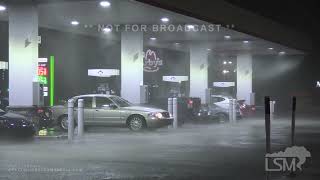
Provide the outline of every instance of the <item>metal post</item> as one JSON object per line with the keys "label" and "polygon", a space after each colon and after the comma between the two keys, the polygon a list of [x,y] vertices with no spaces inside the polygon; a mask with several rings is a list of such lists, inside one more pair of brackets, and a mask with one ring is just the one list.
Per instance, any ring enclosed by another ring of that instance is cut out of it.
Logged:
{"label": "metal post", "polygon": [[236,122],[237,118],[236,120],[236,115],[237,111],[236,110],[237,100],[235,99],[232,100],[232,106],[233,104],[232,109],[232,114],[233,118],[232,116],[233,122]]}
{"label": "metal post", "polygon": [[233,120],[233,102],[231,98],[229,101],[229,122],[232,122]]}
{"label": "metal post", "polygon": [[274,116],[273,105],[273,101],[270,101],[269,104],[270,108],[269,106],[270,110],[270,121],[273,121],[274,120]]}
{"label": "metal post", "polygon": [[83,99],[79,99],[78,102],[78,137],[82,138],[84,133],[84,101]]}
{"label": "metal post", "polygon": [[74,103],[73,99],[69,99],[71,100],[68,100],[68,139],[69,143],[71,143],[73,139],[74,131],[74,114],[73,116],[74,110]]}
{"label": "metal post", "polygon": [[292,116],[291,131],[292,131],[291,134],[291,145],[294,146],[295,144],[295,122],[296,106],[296,99],[295,95],[292,99]]}
{"label": "metal post", "polygon": [[265,124],[266,140],[266,153],[270,153],[271,152],[270,141],[271,126],[270,117],[270,97],[266,96],[268,97],[265,97]]}
{"label": "metal post", "polygon": [[[266,96],[264,101],[265,105],[265,125],[266,141],[266,154],[270,153],[271,151],[271,141],[270,143],[271,139],[270,136],[271,132],[270,111],[270,97],[268,96]],[[269,173],[267,170],[266,175],[266,179],[269,180]],[[267,161],[266,165],[269,167],[269,161]]]}
{"label": "metal post", "polygon": [[173,104],[172,102],[173,106],[173,117],[174,119],[173,124],[173,128],[176,129],[178,128],[178,107],[177,98],[173,98]]}
{"label": "metal post", "polygon": [[172,116],[173,114],[173,104],[172,104],[173,102],[173,98],[168,98],[168,111]]}

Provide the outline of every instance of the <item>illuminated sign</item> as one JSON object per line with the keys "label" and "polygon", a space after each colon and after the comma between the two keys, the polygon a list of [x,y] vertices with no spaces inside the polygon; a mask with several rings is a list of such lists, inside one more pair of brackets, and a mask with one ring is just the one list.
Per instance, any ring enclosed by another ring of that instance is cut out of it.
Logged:
{"label": "illuminated sign", "polygon": [[148,49],[144,54],[144,71],[147,72],[157,72],[159,70],[160,66],[164,65],[163,64],[163,60],[160,59],[157,55],[155,51]]}
{"label": "illuminated sign", "polygon": [[46,63],[39,63],[38,66],[38,71],[37,73],[39,82],[42,84],[47,85],[48,83],[48,68]]}
{"label": "illuminated sign", "polygon": [[8,62],[0,61],[0,69],[2,69],[7,70],[8,68]]}
{"label": "illuminated sign", "polygon": [[320,88],[320,81],[317,81],[316,86],[318,88]]}
{"label": "illuminated sign", "polygon": [[213,86],[216,87],[231,87],[235,86],[235,82],[213,82]]}
{"label": "illuminated sign", "polygon": [[48,75],[47,71],[48,73],[48,68],[47,67],[39,66],[38,67],[38,76],[46,76]]}
{"label": "illuminated sign", "polygon": [[117,69],[88,69],[88,76],[104,77],[107,77],[116,76],[120,75],[120,71]]}
{"label": "illuminated sign", "polygon": [[45,98],[45,102],[46,102],[51,106],[55,105],[54,104],[54,92],[55,76],[54,78],[55,72],[55,58],[54,56],[50,56],[50,58],[48,62],[48,58],[38,58],[37,77],[39,83],[43,85],[43,96],[48,98]]}
{"label": "illuminated sign", "polygon": [[47,58],[39,58],[38,61],[38,70],[37,68],[38,82],[41,84],[43,84],[43,91],[44,89],[43,94],[44,96],[48,96],[48,80],[49,76],[48,69],[48,65]]}
{"label": "illuminated sign", "polygon": [[188,76],[163,76],[163,81],[174,82],[182,83],[180,82],[184,81],[188,81],[189,80]]}

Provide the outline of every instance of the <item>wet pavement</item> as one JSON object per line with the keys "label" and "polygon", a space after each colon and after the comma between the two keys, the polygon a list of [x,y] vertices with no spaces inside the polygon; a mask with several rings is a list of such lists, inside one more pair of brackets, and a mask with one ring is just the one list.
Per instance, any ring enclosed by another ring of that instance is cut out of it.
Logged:
{"label": "wet pavement", "polygon": [[[12,141],[0,141],[0,180],[9,180],[13,179],[24,180],[60,180],[73,179],[77,180],[130,179],[209,179],[229,180],[240,179],[252,180],[265,179],[264,165],[265,145],[265,135],[264,122],[262,118],[252,118],[254,119],[241,120],[236,123],[216,123],[210,122],[191,124],[186,124],[177,130],[165,128],[135,133],[123,128],[89,128],[86,132],[85,138],[81,141],[77,139],[70,145],[66,139],[39,139]],[[296,144],[300,146],[305,146],[311,153],[312,159],[308,160],[302,172],[292,179],[320,179],[320,120],[311,117],[305,118],[297,117]],[[272,152],[283,150],[290,145],[290,120],[285,118],[278,118],[272,122]],[[291,179],[283,173],[271,173],[270,179]]]}

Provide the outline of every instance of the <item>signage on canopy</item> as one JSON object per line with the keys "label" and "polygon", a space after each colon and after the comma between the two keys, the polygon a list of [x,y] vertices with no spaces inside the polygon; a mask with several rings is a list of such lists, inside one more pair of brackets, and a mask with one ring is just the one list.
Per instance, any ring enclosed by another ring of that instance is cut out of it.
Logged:
{"label": "signage on canopy", "polygon": [[235,82],[213,82],[213,86],[216,87],[231,87],[235,86]]}
{"label": "signage on canopy", "polygon": [[155,51],[149,49],[145,52],[144,53],[144,59],[143,57],[144,63],[144,71],[147,72],[155,72],[159,71],[161,65],[162,67],[163,65],[163,60],[159,58]]}

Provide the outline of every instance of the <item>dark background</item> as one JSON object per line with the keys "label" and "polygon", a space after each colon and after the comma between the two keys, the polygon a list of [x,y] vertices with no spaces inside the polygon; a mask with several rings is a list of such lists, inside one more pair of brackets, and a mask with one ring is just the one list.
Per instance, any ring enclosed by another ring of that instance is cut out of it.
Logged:
{"label": "dark background", "polygon": [[[319,44],[320,36],[319,10],[319,3],[315,0],[306,1],[288,0],[284,0],[280,1],[276,0],[265,0],[261,1],[245,0],[247,1],[239,0],[224,0],[234,5],[245,9],[265,17],[273,20],[277,22],[293,29],[300,32],[307,34],[312,41],[312,50],[306,53],[305,60],[296,72],[296,77],[291,77],[296,79],[296,81],[292,81],[297,85],[302,84],[298,91],[304,91],[305,93],[310,92],[312,97],[312,101],[313,105],[320,105],[320,88],[316,88],[316,81],[320,81],[320,73],[319,69],[320,65],[320,48]],[[287,81],[284,81],[277,83],[269,89],[273,89],[279,86],[287,87],[287,86],[292,84]],[[274,94],[276,91],[269,91],[264,94]],[[306,87],[303,90],[302,87]],[[297,92],[295,90],[291,92]],[[279,79],[284,79],[280,77]]]}

